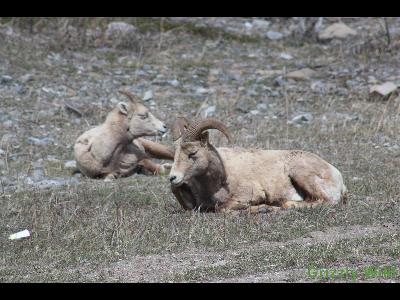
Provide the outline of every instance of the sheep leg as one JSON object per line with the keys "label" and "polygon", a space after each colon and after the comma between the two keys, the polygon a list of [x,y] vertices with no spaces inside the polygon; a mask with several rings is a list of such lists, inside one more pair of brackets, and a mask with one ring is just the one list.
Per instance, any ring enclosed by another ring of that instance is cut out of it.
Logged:
{"label": "sheep leg", "polygon": [[[302,193],[304,194],[305,201],[292,201],[295,202],[309,202],[311,203],[318,200],[329,203],[335,203],[335,199],[332,195],[328,195],[326,191],[329,190],[333,190],[334,188],[329,186],[329,179],[325,179],[326,183],[321,181],[318,175],[314,173],[314,174],[309,171],[302,169],[295,172],[289,176],[291,180],[294,187]],[[303,205],[301,204],[295,204],[298,205]]]}
{"label": "sheep leg", "polygon": [[314,207],[321,204],[325,202],[324,200],[320,199],[319,200],[309,201],[292,201],[290,200],[286,201],[282,204],[282,208],[285,209],[286,209],[294,207]]}
{"label": "sheep leg", "polygon": [[254,205],[249,207],[248,209],[251,214],[260,213],[276,212],[281,210],[282,208],[280,207],[263,204],[259,204],[261,205]]}
{"label": "sheep leg", "polygon": [[143,168],[148,171],[152,173],[150,174],[165,174],[167,169],[170,169],[170,164],[164,164],[162,165],[155,163],[149,159],[142,159],[138,164]]}
{"label": "sheep leg", "polygon": [[174,152],[167,147],[161,144],[142,138],[139,138],[135,140],[138,143],[143,147],[145,152],[154,158],[161,159],[172,160],[173,162],[174,158]]}

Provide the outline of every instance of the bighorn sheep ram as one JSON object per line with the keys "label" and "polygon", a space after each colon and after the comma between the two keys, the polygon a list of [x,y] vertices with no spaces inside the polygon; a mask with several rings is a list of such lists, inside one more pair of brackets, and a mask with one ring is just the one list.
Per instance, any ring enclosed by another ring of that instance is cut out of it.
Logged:
{"label": "bighorn sheep ram", "polygon": [[173,160],[174,156],[173,152],[163,145],[141,138],[143,136],[154,136],[164,134],[167,130],[166,125],[158,119],[143,105],[139,101],[134,95],[124,91],[119,91],[129,98],[130,102],[119,102],[113,110],[108,114],[104,123],[83,133],[76,141],[74,148],[74,153],[78,169],[85,175],[92,178],[104,178],[107,180],[129,176],[135,173],[156,174],[164,174],[171,166],[171,164],[156,164],[149,159],[152,157],[162,159]]}
{"label": "bighorn sheep ram", "polygon": [[216,149],[209,141],[208,129],[216,129],[220,131],[231,141],[231,136],[226,126],[220,121],[210,118],[194,122],[190,125],[185,118],[181,118],[174,122],[172,130],[174,142],[176,148],[174,162],[169,177],[171,184],[171,190],[183,208],[189,210],[212,211],[216,212],[227,211],[236,211],[246,209],[252,213],[274,211],[291,207],[310,206],[321,203],[329,203],[334,204],[345,200],[347,194],[341,173],[333,166],[314,154],[297,150],[264,150],[220,147]]}

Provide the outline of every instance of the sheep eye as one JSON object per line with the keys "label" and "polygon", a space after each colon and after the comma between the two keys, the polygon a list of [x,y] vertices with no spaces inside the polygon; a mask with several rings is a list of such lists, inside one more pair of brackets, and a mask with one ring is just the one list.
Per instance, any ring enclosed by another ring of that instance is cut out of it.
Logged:
{"label": "sheep eye", "polygon": [[189,159],[193,159],[194,160],[195,159],[195,155],[197,152],[198,151],[192,153],[191,152],[188,156]]}
{"label": "sheep eye", "polygon": [[141,114],[138,116],[142,119],[144,119],[148,118],[148,114]]}

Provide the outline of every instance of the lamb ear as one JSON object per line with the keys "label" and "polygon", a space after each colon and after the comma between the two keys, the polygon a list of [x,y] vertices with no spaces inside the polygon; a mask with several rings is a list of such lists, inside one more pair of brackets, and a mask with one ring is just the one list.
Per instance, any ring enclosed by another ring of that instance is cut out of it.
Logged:
{"label": "lamb ear", "polygon": [[209,133],[208,131],[204,131],[201,135],[200,138],[200,142],[201,146],[206,147],[209,145]]}
{"label": "lamb ear", "polygon": [[118,108],[120,113],[126,115],[128,114],[128,104],[124,102],[119,102],[117,105]]}

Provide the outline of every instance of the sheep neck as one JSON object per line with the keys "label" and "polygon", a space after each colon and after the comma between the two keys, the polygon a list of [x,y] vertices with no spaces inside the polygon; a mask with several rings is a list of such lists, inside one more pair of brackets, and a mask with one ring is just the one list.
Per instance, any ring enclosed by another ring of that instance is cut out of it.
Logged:
{"label": "sheep neck", "polygon": [[214,208],[216,204],[225,200],[223,195],[228,193],[221,193],[221,189],[227,191],[226,176],[225,168],[222,160],[217,150],[211,145],[210,152],[210,156],[208,168],[206,173],[197,177],[196,180],[197,184],[194,185],[192,192],[196,202],[196,207]]}

